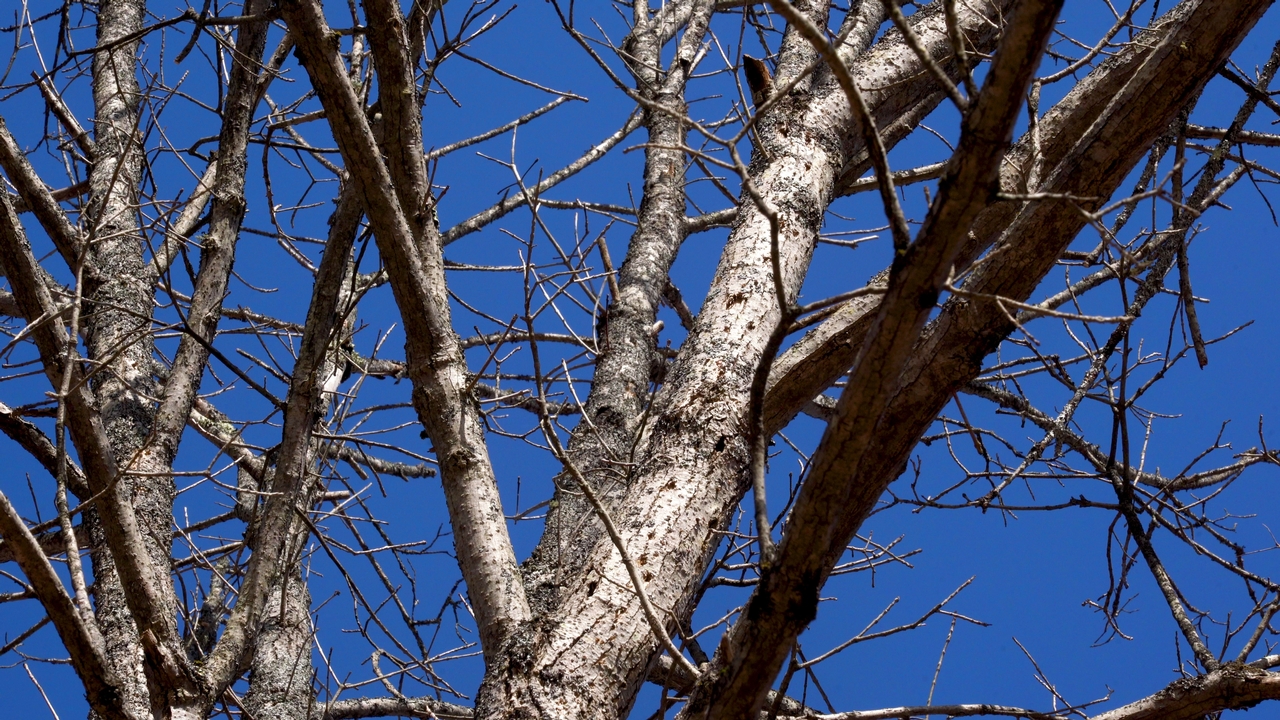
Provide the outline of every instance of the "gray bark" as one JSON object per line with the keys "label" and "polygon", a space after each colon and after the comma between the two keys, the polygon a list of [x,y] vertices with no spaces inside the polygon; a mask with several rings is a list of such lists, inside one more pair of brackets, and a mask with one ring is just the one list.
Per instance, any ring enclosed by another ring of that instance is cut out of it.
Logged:
{"label": "gray bark", "polygon": [[[747,393],[760,356],[779,318],[770,271],[770,222],[748,202],[742,208],[697,322],[655,401],[653,424],[641,441],[644,447],[617,520],[630,556],[651,558],[644,573],[651,602],[683,618],[727,518],[742,494],[748,454],[743,433]],[[608,541],[595,543],[583,572],[563,591],[563,606],[578,609],[571,615],[551,618],[528,657],[526,674],[478,698],[479,717],[617,717],[629,708],[657,644],[637,604],[618,551]],[[832,80],[806,98],[782,103],[759,127],[768,162],[759,154],[751,167],[752,181],[778,214],[784,286],[793,298],[802,280],[838,175],[860,147],[846,97]],[[866,93],[876,117],[892,117],[911,106],[931,81],[919,71],[919,59],[893,32],[860,58],[853,71],[861,86],[885,89]],[[947,36],[940,11],[917,14],[917,31],[941,54]],[[967,13],[965,28],[976,37],[990,36],[991,27],[982,16]],[[982,10],[994,17],[997,7],[983,4]]]}
{"label": "gray bark", "polygon": [[275,585],[268,596],[265,615],[258,630],[255,652],[249,679],[249,689],[244,698],[244,708],[250,717],[260,720],[308,720],[315,697],[312,689],[314,672],[311,661],[313,631],[310,614],[310,593],[299,562],[282,574],[282,581]]}
{"label": "gray bark", "polygon": [[[647,105],[643,122],[653,147],[646,155],[643,194],[634,233],[616,279],[617,297],[607,306],[602,323],[601,349],[592,378],[592,388],[581,411],[587,420],[579,425],[568,443],[569,457],[612,507],[616,507],[632,477],[625,467],[633,461],[638,433],[657,364],[664,362],[656,352],[654,327],[669,271],[685,238],[685,175],[688,163],[684,152],[687,105],[683,95],[694,57],[702,43],[712,10],[709,2],[692,0],[674,3],[633,31],[624,44],[635,59],[632,69],[638,92]],[[599,521],[567,472],[558,477],[554,505],[549,509],[541,543],[522,568],[529,597],[537,614],[552,615],[559,606],[559,592],[566,580],[580,573],[590,548],[603,536]],[[687,25],[669,68],[661,74],[661,51],[671,34],[670,28]]]}
{"label": "gray bark", "polygon": [[[91,170],[87,238],[92,245],[91,256],[79,259],[101,270],[101,283],[88,297],[99,310],[87,321],[86,346],[90,359],[104,361],[116,355],[112,372],[95,374],[93,387],[115,464],[128,464],[150,430],[155,411],[138,393],[155,394],[150,368],[153,347],[147,321],[151,310],[151,288],[144,285],[145,267],[137,222],[137,191],[141,170],[137,131],[140,92],[136,76],[137,40],[93,56],[94,140],[100,152]],[[129,714],[144,718],[152,709],[143,672],[143,652],[120,577],[93,508],[88,513],[95,583],[95,609]],[[121,491],[135,499],[150,561],[155,565],[167,564],[170,553],[169,525],[171,521],[173,484],[164,478],[154,477],[145,480],[121,479]],[[97,44],[110,44],[141,29],[146,4],[140,0],[110,0],[99,7]]]}

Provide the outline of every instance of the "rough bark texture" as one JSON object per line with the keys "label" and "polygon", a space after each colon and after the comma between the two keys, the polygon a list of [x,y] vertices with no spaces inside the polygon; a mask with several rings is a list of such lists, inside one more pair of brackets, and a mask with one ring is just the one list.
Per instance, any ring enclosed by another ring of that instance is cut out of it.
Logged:
{"label": "rough bark texture", "polygon": [[308,720],[314,697],[312,689],[313,675],[311,660],[313,630],[310,615],[311,598],[305,578],[296,564],[286,572],[284,581],[273,588],[267,600],[267,612],[258,631],[253,664],[249,677],[250,688],[244,699],[244,709],[251,717],[263,720]]}
{"label": "rough bark texture", "polygon": [[[141,153],[137,137],[139,88],[136,77],[137,40],[95,54],[93,62],[94,139],[100,153],[90,171],[90,198],[87,233],[94,266],[101,269],[102,281],[90,297],[97,310],[87,321],[86,345],[89,358],[101,361],[113,358],[112,372],[96,374],[93,386],[115,463],[127,465],[146,438],[155,411],[134,390],[154,394],[150,369],[153,347],[147,321],[151,308],[151,290],[142,283],[145,273],[136,209]],[[95,578],[95,609],[106,641],[108,658],[121,682],[127,711],[138,718],[151,712],[142,665],[143,654],[122,584],[93,509],[87,513],[92,540],[90,546]],[[154,477],[143,480],[121,479],[122,489],[139,511],[139,521],[146,538],[146,550],[153,563],[167,563],[170,553],[169,531],[173,488],[172,481]],[[141,29],[145,5],[142,0],[110,0],[99,7],[97,44],[110,44]]]}
{"label": "rough bark texture", "polygon": [[[742,495],[747,456],[744,433],[746,398],[761,353],[779,317],[770,270],[771,223],[750,203],[743,206],[698,319],[655,402],[654,422],[641,441],[644,447],[617,519],[627,550],[644,569],[650,601],[682,617],[720,537],[716,534]],[[550,618],[533,644],[524,673],[502,684],[488,683],[477,701],[477,717],[615,717],[629,708],[657,644],[636,601],[617,549],[607,541],[597,542],[584,566],[588,569],[563,590],[563,606],[578,609],[571,617]],[[777,212],[783,285],[793,297],[801,282],[838,175],[859,148],[847,99],[834,81],[827,78],[813,94],[784,101],[759,127],[770,160],[756,159],[751,180]],[[877,117],[891,118],[912,104],[929,79],[919,73],[919,59],[893,31],[854,66],[860,85],[886,89],[866,94]],[[916,31],[941,54],[946,37],[940,11],[917,14]],[[965,27],[977,38],[992,30],[983,17],[967,14]],[[994,16],[998,8],[984,4],[984,11]]]}
{"label": "rough bark texture", "polygon": [[440,245],[433,224],[425,222],[420,236],[415,236],[408,219],[415,208],[404,208],[388,190],[393,187],[392,175],[382,158],[335,47],[327,43],[332,35],[318,3],[292,0],[281,5],[286,21],[296,30],[300,57],[319,93],[376,236],[407,331],[407,374],[414,384],[414,406],[439,459],[459,559],[476,613],[485,650],[493,653],[514,630],[530,618],[475,403],[461,393],[467,385],[465,358],[451,323]]}
{"label": "rough bark texture", "polygon": [[[1044,186],[1028,188],[1026,182],[1033,161],[1043,168],[1056,168],[1111,103],[1112,99],[1132,78],[1150,56],[1152,41],[1183,20],[1192,7],[1185,2],[1169,12],[1146,38],[1151,40],[1131,44],[1103,62],[1039,120],[1039,152],[1033,156],[1031,135],[1024,135],[1008,152],[1007,161],[1001,165],[1001,191],[1014,194],[1041,190]],[[766,401],[766,422],[771,429],[781,429],[805,407],[809,400],[825,390],[852,366],[881,299],[874,296],[852,299],[779,357],[771,373]],[[971,236],[957,258],[957,275],[991,246],[1017,214],[1022,204],[1015,201],[992,201],[974,222]],[[887,285],[887,270],[872,279],[871,287]],[[847,175],[855,177],[867,169],[866,163]]]}
{"label": "rough bark texture", "polygon": [[[589,421],[578,426],[569,443],[568,456],[614,508],[632,478],[625,468],[634,458],[638,431],[648,402],[656,364],[664,362],[656,352],[654,327],[668,274],[685,237],[685,175],[688,164],[682,149],[687,131],[684,93],[691,62],[701,43],[713,10],[711,3],[698,0],[669,4],[663,13],[632,33],[626,44],[636,59],[633,69],[639,93],[649,104],[643,121],[653,148],[646,156],[643,195],[633,236],[616,280],[618,295],[608,306],[602,320],[601,349],[592,378],[591,391],[581,412]],[[581,570],[591,547],[602,537],[602,529],[591,508],[566,472],[557,479],[556,503],[549,511],[542,541],[522,570],[531,603],[541,616],[555,613],[562,584]],[[659,73],[665,29],[688,23],[669,71]]]}
{"label": "rough bark texture", "polygon": [[[999,168],[1019,113],[1019,103],[1055,23],[1061,2],[1018,2],[1008,22],[981,94],[972,102],[962,124],[960,142],[939,185],[938,194],[915,240],[896,256],[883,299],[833,419],[815,453],[814,464],[788,521],[796,527],[826,528],[826,533],[786,534],[776,560],[762,570],[761,582],[738,622],[722,638],[708,680],[699,687],[684,711],[687,717],[728,718],[748,716],[760,711],[767,690],[800,633],[816,615],[820,587],[853,535],[840,520],[848,480],[826,463],[857,463],[877,441],[876,421],[898,388],[895,376],[901,371],[926,320],[945,284],[972,222],[997,186]],[[838,547],[834,559],[829,548]]]}

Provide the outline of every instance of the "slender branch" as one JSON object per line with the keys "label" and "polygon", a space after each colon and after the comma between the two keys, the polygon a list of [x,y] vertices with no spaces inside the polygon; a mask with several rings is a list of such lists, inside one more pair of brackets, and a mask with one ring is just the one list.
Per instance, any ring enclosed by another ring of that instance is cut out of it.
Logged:
{"label": "slender branch", "polygon": [[55,88],[50,80],[33,71],[31,75],[49,108],[91,162],[97,157],[98,151],[95,143],[73,114],[60,93]]}
{"label": "slender branch", "polygon": [[505,124],[475,136],[431,150],[425,154],[425,160],[430,161],[447,155],[460,149],[485,141],[528,123],[569,101],[583,99],[576,96],[562,96],[543,106]]}
{"label": "slender branch", "polygon": [[441,243],[446,246],[469,234],[475,232],[527,203],[529,197],[537,197],[566,179],[576,174],[608,153],[641,125],[644,114],[638,109],[633,111],[620,129],[594,146],[578,159],[561,169],[549,175],[526,193],[517,193],[459,223],[445,232],[441,233]]}
{"label": "slender branch", "polygon": [[[485,651],[493,654],[531,615],[520,581],[520,576],[475,403],[461,393],[466,384],[466,360],[451,324],[441,247],[448,239],[435,236],[431,223],[421,223],[423,206],[403,207],[401,198],[392,192],[392,177],[347,74],[318,0],[291,0],[282,5],[282,14],[297,38],[297,50],[325,109],[353,184],[360,195],[406,327],[407,372],[415,390],[413,398],[418,417],[434,443],[452,521],[458,558],[476,614]],[[423,234],[415,238],[410,219],[416,214]]]}
{"label": "slender branch", "polygon": [[284,551],[294,532],[295,509],[299,503],[305,504],[316,483],[310,481],[309,464],[311,441],[320,405],[321,380],[319,373],[338,326],[338,302],[356,232],[350,218],[359,216],[359,205],[354,192],[344,191],[341,195],[331,237],[317,273],[306,324],[284,409],[284,425],[272,488],[254,537],[254,551],[241,586],[238,600],[221,638],[205,661],[206,675],[211,685],[219,689],[233,683],[271,590],[285,571],[289,559]]}
{"label": "slender branch", "polygon": [[[58,450],[39,427],[19,416],[7,405],[0,403],[0,431],[29,453],[53,476],[58,476]],[[68,487],[78,498],[87,498],[90,494],[84,472],[78,465],[68,462],[66,469]]]}
{"label": "slender branch", "polygon": [[[962,114],[968,110],[969,101],[959,90],[924,46],[908,22],[896,0],[887,0],[890,17],[901,33],[907,45],[915,52],[926,69],[943,89]],[[952,10],[948,12],[948,28],[953,44],[953,49],[958,59],[963,57],[965,53],[963,42],[956,43],[959,33],[959,28],[952,32],[951,28],[955,23],[950,20]],[[968,68],[962,68],[962,72],[968,75]],[[954,8],[953,3],[945,7]]]}
{"label": "slender branch", "polygon": [[201,221],[205,208],[214,188],[214,179],[219,171],[216,159],[208,163],[204,172],[196,183],[195,189],[185,203],[178,217],[164,234],[164,238],[159,247],[155,248],[152,259],[149,264],[149,271],[152,277],[159,278],[165,273],[179,254],[182,246],[188,240]]}
{"label": "slender branch", "polygon": [[121,706],[117,684],[106,660],[104,643],[95,626],[90,625],[79,612],[66,592],[44,552],[4,494],[0,492],[0,536],[13,551],[19,565],[55,627],[63,644],[70,654],[72,664],[84,686],[92,708],[107,718],[126,720],[128,717]]}
{"label": "slender branch", "polygon": [[50,189],[43,184],[11,134],[4,120],[0,117],[0,164],[17,190],[24,203],[36,216],[69,267],[74,267],[76,260],[81,255],[82,235],[66,216]]}
{"label": "slender branch", "polygon": [[317,703],[311,714],[311,720],[358,720],[362,718],[385,717],[407,717],[446,720],[468,720],[474,716],[474,711],[469,708],[426,697],[400,697],[355,698],[331,701],[327,703]]}

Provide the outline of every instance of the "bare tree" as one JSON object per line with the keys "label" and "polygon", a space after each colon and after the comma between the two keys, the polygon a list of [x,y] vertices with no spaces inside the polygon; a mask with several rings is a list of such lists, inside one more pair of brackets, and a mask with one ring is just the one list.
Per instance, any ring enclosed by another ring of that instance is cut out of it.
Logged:
{"label": "bare tree", "polygon": [[[510,3],[350,1],[345,10],[305,0],[186,7],[103,0],[14,10],[0,116],[0,268],[6,368],[0,430],[26,459],[5,471],[0,499],[6,655],[29,667],[68,658],[94,717],[337,720],[385,716],[436,718],[908,718],[924,716],[1199,718],[1280,698],[1272,641],[1280,587],[1253,545],[1232,535],[1241,520],[1221,504],[1249,467],[1280,464],[1259,423],[1256,446],[1222,462],[1224,435],[1174,475],[1146,455],[1157,417],[1148,394],[1191,354],[1203,370],[1219,340],[1201,330],[1188,247],[1237,183],[1280,180],[1264,159],[1280,136],[1249,126],[1256,112],[1280,114],[1271,85],[1280,56],[1231,58],[1271,3],[1245,0],[1090,6],[1107,27],[1082,35],[1059,0],[936,0],[932,3],[696,0],[586,8],[559,0],[517,13]],[[958,623],[980,623],[953,603],[968,582],[907,623],[881,622],[837,642],[805,636],[830,578],[899,563],[914,553],[863,533],[868,517],[896,507],[933,518],[1086,510],[1109,518],[1104,588],[1093,603],[1107,639],[1122,637],[1135,583],[1150,582],[1173,623],[1179,679],[1150,697],[1066,698],[1036,666],[1051,707],[934,704],[932,691],[908,707],[820,710],[808,688],[845,648],[944,619],[951,624],[933,682]],[[449,528],[384,520],[421,483],[440,482]],[[674,281],[682,244],[724,239],[709,288]],[[819,246],[883,248],[889,267],[829,267],[814,261]],[[1199,120],[1210,80],[1238,105],[1225,127]],[[1206,582],[1238,588],[1219,608],[1195,599]],[[510,27],[533,14],[553,22],[556,39]],[[898,148],[933,161],[895,170],[888,154]],[[588,76],[606,83],[592,98],[562,89]],[[511,114],[490,126],[458,98]],[[505,63],[556,54],[554,71]],[[485,44],[495,34],[528,43],[502,53]],[[339,659],[323,634],[336,625],[347,639]],[[661,689],[656,705],[636,701],[645,682]],[[585,143],[578,130],[617,124]],[[465,667],[482,656],[479,689]],[[840,214],[855,199],[867,222]],[[529,166],[527,144],[551,161]]]}

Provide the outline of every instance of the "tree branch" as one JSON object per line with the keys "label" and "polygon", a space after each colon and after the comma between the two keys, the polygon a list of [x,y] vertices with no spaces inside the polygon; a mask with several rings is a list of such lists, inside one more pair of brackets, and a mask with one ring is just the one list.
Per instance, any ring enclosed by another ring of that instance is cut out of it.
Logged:
{"label": "tree branch", "polygon": [[76,608],[36,539],[30,532],[5,495],[0,492],[0,536],[12,550],[20,567],[58,632],[60,638],[70,655],[72,664],[85,688],[91,707],[105,718],[129,720],[120,704],[117,684],[106,661],[103,640],[95,626],[89,625]]}
{"label": "tree branch", "polygon": [[973,201],[991,194],[1021,106],[1020,100],[1034,73],[1062,4],[1061,0],[1024,0],[1015,7],[984,85],[963,120],[960,140],[916,241],[896,257],[886,291],[835,413],[812,459],[809,477],[795,502],[774,570],[765,571],[740,620],[723,636],[716,655],[717,670],[707,674],[716,679],[700,689],[691,700],[688,713],[714,718],[741,718],[760,709],[764,693],[796,638],[816,613],[819,588],[863,519],[846,515],[860,460],[875,440],[879,419],[897,391],[897,379],[951,271],[952,265],[982,204]]}
{"label": "tree branch", "polygon": [[17,144],[4,120],[0,117],[0,165],[11,180],[25,204],[36,216],[61,256],[69,267],[74,267],[82,252],[81,233],[66,216],[52,192],[41,180]]}
{"label": "tree branch", "polygon": [[[159,667],[174,667],[172,652],[178,647],[176,621],[166,615],[164,598],[169,568],[158,569],[150,562],[132,505],[120,493],[118,470],[103,426],[87,384],[77,369],[81,365],[77,360],[68,364],[75,374],[66,400],[70,430],[86,474],[93,501],[101,503],[100,515],[110,551],[122,578],[130,591],[126,596],[130,611],[141,632],[149,633],[151,640],[143,645]],[[6,194],[0,193],[0,256],[15,296],[26,317],[49,317],[47,321],[34,323],[31,334],[39,351],[46,375],[54,387],[62,387],[62,358],[66,329],[57,318],[57,308],[40,278],[39,267]]]}
{"label": "tree branch", "polygon": [[341,60],[319,3],[314,0],[291,0],[282,4],[282,13],[297,38],[298,53],[320,97],[354,185],[358,189],[388,272],[395,297],[405,323],[408,374],[414,385],[414,403],[423,426],[434,443],[453,526],[458,558],[476,614],[485,651],[495,653],[506,637],[530,617],[493,472],[474,403],[462,395],[467,382],[465,357],[451,325],[440,247],[418,246],[431,237],[414,238],[406,211],[390,191],[392,179]]}

